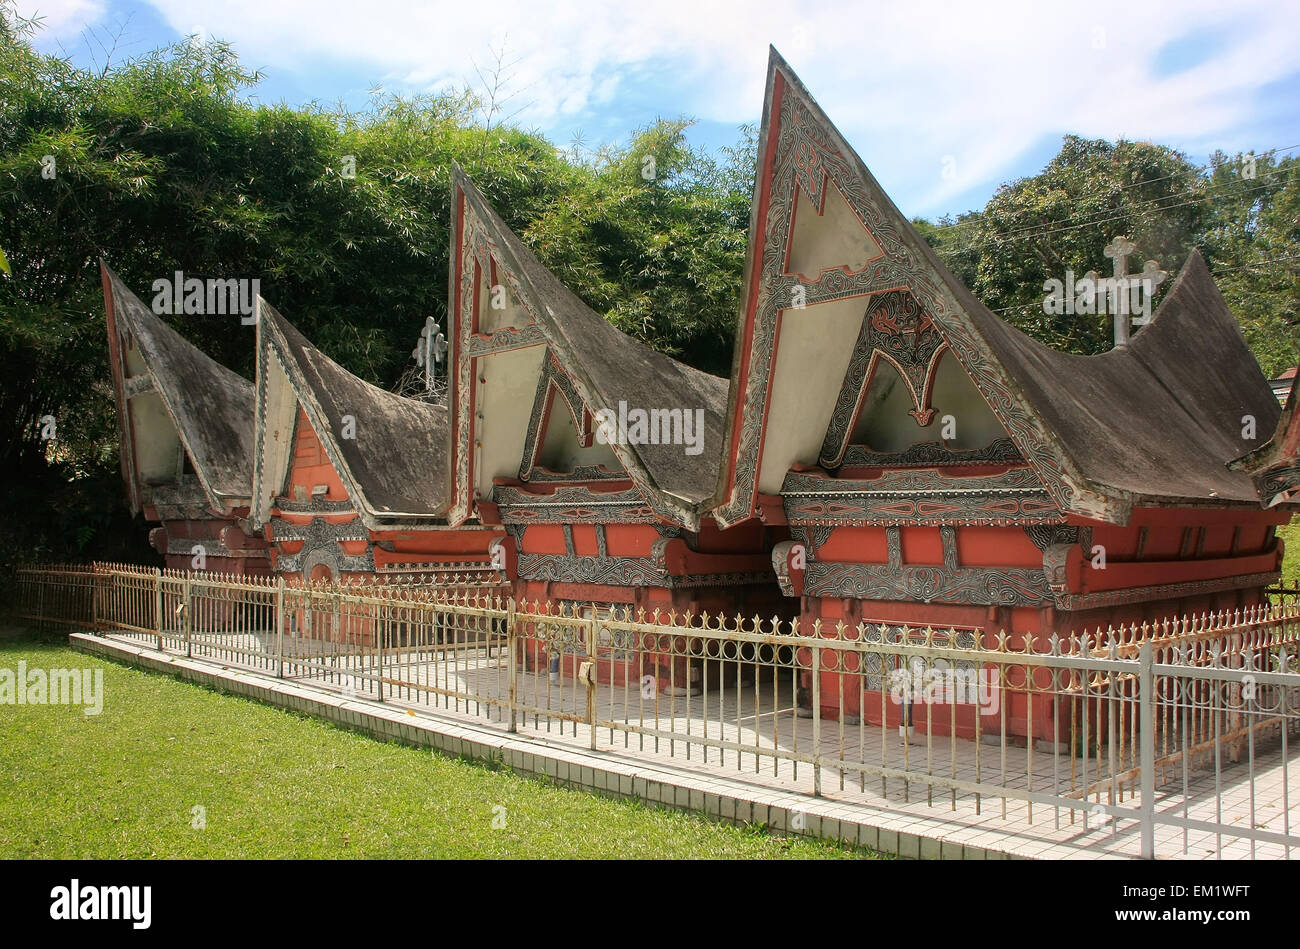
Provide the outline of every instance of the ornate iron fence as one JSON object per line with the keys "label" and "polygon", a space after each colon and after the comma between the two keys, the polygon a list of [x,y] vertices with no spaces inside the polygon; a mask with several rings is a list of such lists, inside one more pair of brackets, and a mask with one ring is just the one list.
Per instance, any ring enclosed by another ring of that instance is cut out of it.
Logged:
{"label": "ornate iron fence", "polygon": [[492,727],[818,795],[946,808],[955,820],[985,819],[991,803],[1007,828],[1050,821],[1054,830],[1145,855],[1288,856],[1297,845],[1290,783],[1300,775],[1290,748],[1300,727],[1300,611],[1292,598],[1249,609],[1060,637],[989,637],[983,630],[870,623],[850,625],[632,612],[605,604],[522,603],[469,588],[364,583],[287,585],[272,578],[221,576],[102,564],[20,571],[21,603],[34,621],[81,626],[168,652],[311,683],[362,698],[473,718]]}

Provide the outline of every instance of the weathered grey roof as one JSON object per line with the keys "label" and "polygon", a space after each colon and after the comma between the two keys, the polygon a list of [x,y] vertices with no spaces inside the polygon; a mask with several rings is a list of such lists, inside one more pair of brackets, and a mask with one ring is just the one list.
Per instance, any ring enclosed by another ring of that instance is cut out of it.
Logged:
{"label": "weathered grey roof", "polygon": [[[220,509],[224,501],[247,502],[251,495],[253,430],[255,397],[252,383],[211,359],[150,311],[105,264],[100,263],[112,295],[112,307],[118,333],[128,332],[135,341],[155,388],[174,424],[198,477],[213,507]],[[110,339],[111,347],[121,342]]]}
{"label": "weathered grey roof", "polygon": [[617,410],[620,400],[632,408],[703,409],[704,435],[701,455],[687,455],[681,446],[645,444],[627,446],[643,467],[652,487],[697,506],[706,500],[717,484],[723,450],[728,381],[682,364],[621,332],[579,299],[554,276],[504,223],[461,169],[455,168],[453,179],[489,231],[507,267],[516,274],[535,304],[539,322],[565,368],[576,377],[596,403],[588,408]]}
{"label": "weathered grey roof", "polygon": [[1133,503],[1175,504],[1187,501],[1258,501],[1250,477],[1224,467],[1254,443],[1242,439],[1243,416],[1254,416],[1258,432],[1272,432],[1279,414],[1278,402],[1198,251],[1193,251],[1149,324],[1136,333],[1129,344],[1099,355],[1081,356],[1055,351],[1007,324],[981,304],[937,259],[933,260],[976,327],[1039,416],[1049,426],[1082,475],[1095,486],[1129,494]]}
{"label": "weathered grey roof", "polygon": [[[373,518],[436,517],[446,508],[443,488],[447,463],[448,414],[445,405],[422,402],[391,393],[365,382],[329,359],[269,304],[260,300],[259,322],[280,357],[291,383],[328,454],[356,502]],[[346,415],[355,421],[355,438],[343,438]]]}

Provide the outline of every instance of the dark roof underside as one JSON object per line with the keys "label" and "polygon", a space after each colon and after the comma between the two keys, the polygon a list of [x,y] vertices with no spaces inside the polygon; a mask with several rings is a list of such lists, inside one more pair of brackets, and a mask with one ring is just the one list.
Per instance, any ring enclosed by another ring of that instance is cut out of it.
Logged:
{"label": "dark roof underside", "polygon": [[[349,473],[376,516],[435,516],[443,512],[449,424],[446,407],[409,399],[368,384],[329,359],[266,302],[262,303],[262,318],[274,320],[301,377],[324,414],[331,431],[317,434],[336,447]],[[355,418],[355,439],[342,439],[345,415]]]}

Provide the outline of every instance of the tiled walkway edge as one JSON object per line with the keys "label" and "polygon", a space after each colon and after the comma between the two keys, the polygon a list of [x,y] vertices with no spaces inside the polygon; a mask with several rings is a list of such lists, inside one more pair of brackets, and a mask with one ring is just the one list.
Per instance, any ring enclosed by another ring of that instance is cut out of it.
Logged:
{"label": "tiled walkway edge", "polygon": [[[870,807],[779,792],[720,777],[707,776],[612,758],[602,753],[585,753],[536,739],[504,734],[425,711],[415,714],[401,706],[356,699],[290,681],[159,652],[141,646],[74,632],[68,642],[75,649],[298,712],[376,737],[482,761],[495,759],[519,773],[545,775],[559,783],[598,794],[626,797],[736,823],[764,823],[775,833],[798,833],[840,841],[907,858],[985,860],[1064,855],[1044,851],[1042,841],[1018,839],[1008,833],[1003,840],[972,843],[961,838],[995,836],[988,827],[974,828],[938,819],[918,819],[912,814],[894,814]],[[803,814],[803,831],[792,829],[796,814]]]}

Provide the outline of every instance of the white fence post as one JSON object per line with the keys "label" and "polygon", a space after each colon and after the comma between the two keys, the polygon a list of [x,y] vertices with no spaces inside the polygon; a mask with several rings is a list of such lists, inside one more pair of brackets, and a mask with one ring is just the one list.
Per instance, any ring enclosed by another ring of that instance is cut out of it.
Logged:
{"label": "white fence post", "polygon": [[155,633],[159,651],[163,651],[163,636],[164,626],[161,569],[155,567],[154,574],[154,598],[155,620]]}
{"label": "white fence post", "polygon": [[283,575],[278,575],[274,608],[274,620],[276,631],[276,677],[284,678],[284,651],[283,644],[284,622],[284,602],[285,584]]}
{"label": "white fence post", "polygon": [[192,656],[192,611],[191,578],[189,572],[186,572],[183,582],[182,591],[182,604],[183,632],[187,659]]}
{"label": "white fence post", "polygon": [[813,763],[814,795],[818,797],[822,796],[821,756],[821,689],[820,685],[821,653],[821,646],[813,646],[812,651],[812,690],[813,734]]}
{"label": "white fence post", "polygon": [[506,636],[508,664],[508,677],[509,733],[517,733],[517,716],[516,711],[518,680],[518,666],[516,624],[516,604],[512,594],[507,600],[506,625]]}
{"label": "white fence post", "polygon": [[1155,759],[1155,733],[1156,729],[1152,664],[1152,644],[1148,641],[1141,646],[1139,657],[1139,724],[1138,735],[1140,747],[1141,827],[1141,858],[1154,859],[1155,787],[1154,763]]}

